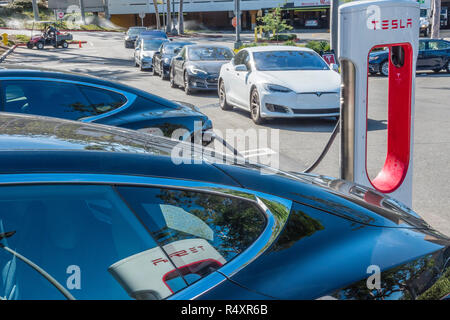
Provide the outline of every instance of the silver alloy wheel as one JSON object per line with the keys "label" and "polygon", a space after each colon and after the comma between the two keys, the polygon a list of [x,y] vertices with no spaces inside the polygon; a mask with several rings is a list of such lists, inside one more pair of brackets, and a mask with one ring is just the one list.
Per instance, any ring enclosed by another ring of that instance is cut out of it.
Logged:
{"label": "silver alloy wheel", "polygon": [[176,88],[177,86],[174,79],[175,75],[174,76],[174,71],[171,69],[170,68],[169,75],[169,79],[170,85],[172,88]]}
{"label": "silver alloy wheel", "polygon": [[160,66],[160,70],[159,74],[161,79],[165,79],[164,68],[163,70],[163,65],[161,62]]}
{"label": "silver alloy wheel", "polygon": [[388,76],[389,72],[389,62],[387,61],[385,62],[381,65],[381,72],[384,76]]}
{"label": "silver alloy wheel", "polygon": [[259,124],[263,122],[263,120],[260,115],[260,104],[259,97],[258,93],[256,89],[253,89],[251,95],[250,103],[250,107],[251,117],[253,121],[257,124]]}
{"label": "silver alloy wheel", "polygon": [[192,91],[189,87],[189,81],[187,73],[185,71],[184,75],[183,80],[184,78],[184,89],[185,93],[189,95]]}
{"label": "silver alloy wheel", "polygon": [[232,108],[233,107],[229,105],[226,100],[226,94],[224,82],[225,81],[221,80],[219,86],[219,93],[218,91],[219,98],[219,104],[222,110],[231,110]]}

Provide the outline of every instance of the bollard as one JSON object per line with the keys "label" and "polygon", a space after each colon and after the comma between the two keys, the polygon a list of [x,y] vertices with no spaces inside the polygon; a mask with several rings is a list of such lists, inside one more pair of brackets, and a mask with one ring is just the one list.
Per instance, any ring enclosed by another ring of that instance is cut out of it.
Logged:
{"label": "bollard", "polygon": [[82,43],[83,42],[79,41],[79,48],[82,48]]}
{"label": "bollard", "polygon": [[6,47],[8,44],[8,35],[7,33],[3,33],[2,36],[2,41]]}

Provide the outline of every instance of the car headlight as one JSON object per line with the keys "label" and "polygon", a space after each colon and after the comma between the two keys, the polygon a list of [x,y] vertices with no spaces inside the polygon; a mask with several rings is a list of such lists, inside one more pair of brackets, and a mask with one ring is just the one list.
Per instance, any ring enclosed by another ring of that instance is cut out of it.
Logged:
{"label": "car headlight", "polygon": [[292,90],[286,87],[280,85],[272,84],[265,84],[264,86],[266,90],[274,92],[281,92],[285,93],[293,91]]}
{"label": "car headlight", "polygon": [[379,56],[370,56],[369,59],[369,61],[375,61],[379,59],[381,57]]}
{"label": "car headlight", "polygon": [[421,27],[422,28],[426,28],[428,26],[426,24],[422,24]]}
{"label": "car headlight", "polygon": [[191,66],[192,67],[188,67],[188,71],[192,73],[193,74],[205,74],[205,75],[209,73],[201,69],[196,68]]}

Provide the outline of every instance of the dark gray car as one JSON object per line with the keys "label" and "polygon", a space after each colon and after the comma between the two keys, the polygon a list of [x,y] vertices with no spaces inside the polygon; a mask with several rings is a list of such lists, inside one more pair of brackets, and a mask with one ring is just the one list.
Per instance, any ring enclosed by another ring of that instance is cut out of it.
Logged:
{"label": "dark gray car", "polygon": [[179,54],[172,59],[169,74],[171,87],[182,86],[188,95],[197,90],[213,90],[217,91],[218,78],[221,66],[233,58],[234,54],[232,50],[226,46],[216,45],[190,45],[183,47]]}

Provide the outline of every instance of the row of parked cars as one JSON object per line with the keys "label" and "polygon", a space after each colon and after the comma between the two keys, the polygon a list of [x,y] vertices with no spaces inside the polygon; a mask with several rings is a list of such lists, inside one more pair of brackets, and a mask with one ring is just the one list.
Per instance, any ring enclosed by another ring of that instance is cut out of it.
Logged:
{"label": "row of parked cars", "polygon": [[[416,66],[416,70],[420,71],[423,70],[431,70],[436,73],[443,71],[450,73],[450,41],[439,39],[433,39],[421,38],[419,41],[419,48]],[[389,73],[389,50],[381,50],[377,51],[371,52],[369,56],[369,73],[373,75],[379,73],[387,77]]]}
{"label": "row of parked cars", "polygon": [[[287,172],[217,153],[210,149],[194,148],[188,136],[185,143],[154,134],[147,129],[158,124],[165,136],[176,128],[191,128],[193,120],[201,120],[203,130],[210,128],[210,122],[193,106],[168,100],[128,86],[82,75],[9,67],[0,67],[0,269],[0,300],[31,299],[249,299],[450,299],[447,285],[450,269],[450,240],[432,228],[417,214],[397,201],[369,188],[325,176]],[[278,78],[279,66],[271,57],[296,59],[300,56],[312,59],[318,66],[311,71],[335,72],[322,66],[309,51],[277,51],[269,48],[265,51],[243,50],[235,56],[228,66],[238,73],[248,72],[247,61],[253,71],[269,71],[267,82]],[[176,162],[180,145],[187,146],[196,162]],[[275,84],[268,89],[281,97],[289,97],[288,84]],[[237,101],[227,91],[224,102]],[[230,82],[234,79],[224,76],[221,81]]]}
{"label": "row of parked cars", "polygon": [[227,111],[235,107],[249,111],[252,119],[257,125],[269,118],[315,117],[339,117],[340,76],[337,72],[337,65],[329,65],[316,53],[310,49],[291,46],[272,46],[245,48],[235,54],[229,47],[213,44],[197,44],[190,42],[170,41],[159,30],[143,31],[135,38],[134,64],[142,69],[152,70],[153,74],[169,81],[172,88],[181,87],[188,94],[205,90],[218,92],[220,108]]}

